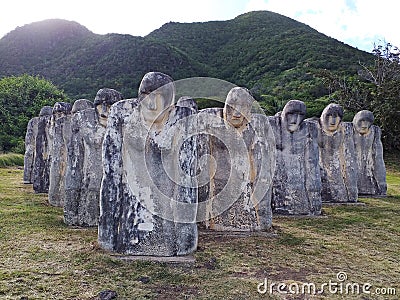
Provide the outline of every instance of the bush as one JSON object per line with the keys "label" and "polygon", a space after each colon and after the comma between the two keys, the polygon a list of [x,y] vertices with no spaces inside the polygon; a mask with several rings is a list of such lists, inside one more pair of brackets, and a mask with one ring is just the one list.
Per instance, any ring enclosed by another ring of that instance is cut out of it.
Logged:
{"label": "bush", "polygon": [[23,75],[17,77],[13,76],[0,79],[0,150],[7,152],[11,151],[16,152],[23,153],[23,148],[22,144],[24,140],[27,126],[30,119],[37,116],[43,106],[48,105],[53,106],[56,101],[66,101],[69,99],[59,89],[50,82],[37,76]]}
{"label": "bush", "polygon": [[13,166],[24,166],[24,155],[15,153],[9,153],[5,154],[0,154],[0,166],[1,168]]}

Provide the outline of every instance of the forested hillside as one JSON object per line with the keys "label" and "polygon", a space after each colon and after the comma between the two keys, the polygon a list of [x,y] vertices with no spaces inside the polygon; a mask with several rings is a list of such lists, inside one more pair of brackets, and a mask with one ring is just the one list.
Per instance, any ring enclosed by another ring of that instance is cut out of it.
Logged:
{"label": "forested hillside", "polygon": [[141,37],[116,34],[96,35],[77,23],[63,20],[46,20],[21,27],[11,32],[0,40],[0,77],[25,74],[40,75],[54,83],[65,91],[72,100],[80,98],[93,99],[98,89],[105,87],[113,87],[129,97],[134,95],[141,78],[148,70],[157,70],[175,75],[175,77],[182,78],[207,74],[199,66],[188,57],[169,45]]}
{"label": "forested hillside", "polygon": [[23,26],[11,32],[0,40],[0,77],[23,74],[40,75],[51,81],[64,90],[71,99],[86,98],[92,99],[99,88],[107,86],[120,90],[126,97],[134,97],[141,78],[149,70],[157,70],[168,73],[175,79],[197,76],[207,76],[220,78],[251,89],[258,99],[268,103],[295,98],[311,102],[329,93],[315,76],[321,68],[354,75],[359,67],[358,62],[366,62],[372,59],[372,55],[358,50],[326,36],[303,24],[275,13],[264,11],[245,13],[229,21],[216,21],[200,23],[168,23],[145,37],[115,34],[97,35],[75,22],[60,20],[48,20]]}

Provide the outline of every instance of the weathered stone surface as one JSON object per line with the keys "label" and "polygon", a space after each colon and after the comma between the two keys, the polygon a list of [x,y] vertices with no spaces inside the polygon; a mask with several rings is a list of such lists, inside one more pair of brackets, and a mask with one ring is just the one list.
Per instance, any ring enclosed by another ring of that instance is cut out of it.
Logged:
{"label": "weathered stone surface", "polygon": [[49,192],[49,203],[54,206],[63,207],[65,195],[65,175],[67,159],[67,145],[71,135],[70,120],[72,107],[70,103],[58,102],[53,106],[53,114],[51,120],[50,134],[52,142],[51,151],[50,177]]}
{"label": "weathered stone surface", "polygon": [[50,122],[52,114],[53,108],[49,106],[46,106],[41,109],[39,116],[37,127],[37,133],[35,139],[35,152],[33,168],[33,176],[32,180],[33,184],[33,188],[36,193],[47,193],[49,188],[49,176],[51,159],[50,154]]}
{"label": "weathered stone surface", "polygon": [[358,195],[386,195],[387,188],[386,179],[386,173],[385,164],[383,158],[383,148],[381,140],[381,131],[379,127],[375,125],[373,125],[374,119],[372,112],[365,110],[359,112],[355,115],[353,120],[354,134],[354,143],[357,160],[358,170]]}
{"label": "weathered stone surface", "polygon": [[89,100],[85,99],[79,99],[74,102],[74,103],[71,110],[71,113],[74,114],[81,111],[91,108],[94,108],[94,103]]}
{"label": "weathered stone surface", "polygon": [[318,122],[319,130],[319,159],[320,163],[322,187],[321,196],[323,202],[356,202],[358,193],[357,186],[357,164],[353,139],[353,128],[352,123],[342,122],[343,112],[342,107],[336,104],[329,104],[324,110]]}
{"label": "weathered stone surface", "polygon": [[25,145],[24,164],[23,183],[28,184],[33,183],[33,173],[35,156],[36,140],[37,133],[38,127],[39,117],[33,117],[28,123],[25,138]]}
{"label": "weathered stone surface", "polygon": [[65,179],[64,221],[67,225],[88,226],[93,226],[98,225],[100,193],[100,189],[103,171],[102,156],[102,145],[105,132],[105,127],[99,120],[101,114],[106,118],[110,106],[117,101],[122,100],[122,95],[118,92],[112,89],[102,89],[98,91],[95,100],[96,108],[94,108],[94,104],[88,100],[82,99],[75,102],[72,110],[73,114],[71,122],[71,130],[72,134],[68,147],[67,165]]}
{"label": "weathered stone surface", "polygon": [[275,173],[272,194],[272,203],[273,213],[296,215],[319,215],[321,212],[321,181],[319,165],[318,134],[317,124],[311,122],[303,121],[306,113],[306,107],[303,102],[296,100],[291,100],[285,106],[281,114],[270,118],[270,122],[275,134],[277,153],[277,167]]}
{"label": "weathered stone surface", "polygon": [[174,89],[171,77],[157,72],[152,72],[145,75],[139,88],[139,100],[120,101],[112,106],[103,143],[103,151],[104,173],[101,188],[99,230],[99,243],[104,249],[125,254],[138,255],[171,256],[189,254],[197,248],[196,204],[196,185],[192,176],[196,157],[196,140],[190,138],[185,142],[188,131],[193,130],[190,117],[193,113],[192,109],[171,105],[174,97]]}
{"label": "weathered stone surface", "polygon": [[214,108],[201,110],[198,114],[199,146],[200,167],[199,184],[199,198],[198,221],[204,221],[207,228],[219,231],[250,231],[269,229],[272,221],[271,204],[271,185],[273,172],[275,165],[275,140],[267,118],[262,115],[250,113],[254,99],[246,89],[235,87],[228,93],[224,109]]}
{"label": "weathered stone surface", "polygon": [[176,106],[183,107],[187,107],[192,109],[196,112],[198,112],[198,106],[196,102],[193,98],[186,96],[184,96],[179,98],[176,104]]}

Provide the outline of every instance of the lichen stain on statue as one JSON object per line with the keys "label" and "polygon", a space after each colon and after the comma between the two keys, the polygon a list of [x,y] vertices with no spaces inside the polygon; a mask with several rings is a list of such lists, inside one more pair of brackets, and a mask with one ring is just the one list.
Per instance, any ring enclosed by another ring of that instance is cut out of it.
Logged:
{"label": "lichen stain on statue", "polygon": [[204,223],[207,228],[218,231],[247,231],[264,230],[270,228],[272,220],[272,215],[270,205],[270,187],[274,167],[275,145],[273,134],[266,116],[250,113],[254,99],[245,88],[235,87],[228,93],[224,108],[214,108],[201,110],[198,114],[198,123],[200,135],[199,150],[199,201],[198,220]]}
{"label": "lichen stain on statue", "polygon": [[306,113],[306,107],[303,101],[296,100],[290,100],[285,106],[281,113],[273,117],[269,118],[275,134],[277,150],[277,167],[275,173],[272,194],[272,201],[273,213],[293,215],[319,215],[321,212],[321,183],[319,165],[319,155],[317,139],[318,133],[316,124],[311,122],[303,121]]}
{"label": "lichen stain on statue", "polygon": [[320,163],[322,187],[321,195],[323,202],[356,202],[358,194],[357,185],[357,165],[353,139],[353,127],[351,123],[346,122],[342,122],[343,114],[343,110],[341,106],[331,103],[324,110],[319,120],[319,139]]}
{"label": "lichen stain on statue", "polygon": [[364,195],[375,196],[386,195],[387,188],[386,179],[386,173],[385,164],[383,158],[383,148],[381,140],[381,132],[379,126],[373,125],[374,119],[373,113],[367,110],[362,110],[355,115],[353,119],[355,153],[356,153],[358,170],[358,195]]}
{"label": "lichen stain on statue", "polygon": [[67,145],[71,136],[70,120],[72,107],[70,103],[58,102],[53,106],[53,114],[51,120],[50,134],[52,142],[50,155],[51,157],[50,172],[49,195],[49,203],[54,206],[63,207],[65,195],[65,177],[67,158]]}
{"label": "lichen stain on statue", "polygon": [[82,99],[75,101],[72,111],[73,115],[71,123],[71,129],[72,135],[68,147],[68,154],[65,184],[64,221],[67,225],[88,226],[95,226],[98,224],[100,193],[100,189],[103,171],[102,156],[102,145],[105,132],[105,128],[106,122],[111,105],[118,101],[122,100],[122,95],[118,92],[112,89],[105,88],[98,91],[95,98],[94,103],[88,100]]}
{"label": "lichen stain on statue", "polygon": [[99,244],[105,249],[125,254],[138,255],[172,256],[189,254],[197,248],[196,204],[197,200],[196,185],[193,181],[193,176],[186,176],[189,182],[182,182],[179,168],[187,164],[180,159],[189,157],[195,163],[196,155],[196,142],[186,134],[193,128],[190,117],[194,112],[192,108],[175,106],[173,102],[175,91],[172,79],[167,75],[157,72],[150,72],[145,75],[139,87],[138,99],[134,105],[122,104],[118,107],[112,107],[103,146],[104,173],[101,191],[99,230]]}

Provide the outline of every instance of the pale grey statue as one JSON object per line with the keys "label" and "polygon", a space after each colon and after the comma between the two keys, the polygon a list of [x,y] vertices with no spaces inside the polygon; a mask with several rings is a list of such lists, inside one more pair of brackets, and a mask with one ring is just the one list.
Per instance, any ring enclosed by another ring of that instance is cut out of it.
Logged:
{"label": "pale grey statue", "polygon": [[75,113],[83,111],[87,109],[94,108],[94,105],[92,101],[85,99],[79,99],[75,101],[72,107],[71,112],[74,116]]}
{"label": "pale grey statue", "polygon": [[176,104],[176,106],[185,107],[191,108],[192,109],[196,112],[198,112],[198,106],[196,102],[193,98],[186,96],[184,96],[179,98]]}
{"label": "pale grey statue", "polygon": [[52,116],[53,108],[49,106],[44,106],[41,110],[39,116],[37,127],[37,133],[35,139],[35,153],[34,158],[32,178],[33,188],[36,193],[48,193],[49,187],[49,177],[51,160],[50,151],[51,147],[50,128],[51,120]]}
{"label": "pale grey statue", "polygon": [[28,122],[26,131],[25,140],[24,166],[23,180],[24,184],[29,184],[33,183],[33,175],[35,156],[36,140],[38,128],[39,117],[34,117]]}
{"label": "pale grey statue", "polygon": [[356,202],[358,194],[357,183],[357,174],[358,176],[356,156],[353,139],[353,127],[351,123],[346,122],[342,122],[343,114],[343,109],[339,104],[330,103],[323,111],[318,123],[319,127],[319,157],[321,173],[322,189],[321,195],[323,202]]}
{"label": "pale grey statue", "polygon": [[199,144],[200,173],[199,182],[199,202],[198,219],[209,229],[219,231],[256,231],[269,229],[272,223],[271,198],[271,185],[275,161],[275,142],[272,130],[269,125],[267,116],[251,113],[254,99],[246,88],[234,87],[229,92],[226,99],[224,108],[213,108],[201,110],[198,114],[198,128],[200,133]]}
{"label": "pale grey statue", "polygon": [[272,192],[272,201],[273,213],[293,215],[317,215],[321,214],[321,179],[319,165],[318,134],[318,129],[316,124],[312,122],[304,121],[306,113],[306,107],[303,101],[295,100],[290,100],[285,106],[281,114],[269,118],[275,134],[277,153],[277,167],[275,172],[274,181]]}
{"label": "pale grey statue", "polygon": [[63,207],[65,195],[65,175],[67,159],[67,145],[71,135],[70,122],[72,105],[70,103],[62,102],[57,102],[53,108],[53,114],[51,119],[50,134],[51,140],[50,157],[51,155],[50,174],[49,191],[48,195],[50,204],[54,206]]}
{"label": "pale grey statue", "polygon": [[358,170],[358,195],[370,195],[375,196],[386,195],[387,189],[385,164],[383,158],[383,148],[381,140],[381,131],[379,127],[373,124],[374,120],[373,112],[366,110],[361,110],[353,117],[354,137],[354,143],[357,160]]}
{"label": "pale grey statue", "polygon": [[173,256],[192,253],[197,248],[197,227],[196,222],[197,192],[193,174],[196,157],[196,140],[187,136],[193,127],[190,116],[195,113],[192,108],[174,106],[175,87],[171,77],[159,72],[150,72],[144,76],[139,87],[138,100],[120,101],[112,106],[109,117],[103,145],[103,155],[104,171],[101,188],[99,230],[99,244],[104,249],[125,254],[140,255]]}
{"label": "pale grey statue", "polygon": [[72,111],[74,112],[71,123],[71,129],[72,135],[68,147],[68,154],[65,186],[64,221],[67,225],[88,226],[96,226],[98,223],[101,179],[103,174],[102,153],[102,144],[105,132],[106,122],[111,105],[118,101],[122,100],[122,95],[118,91],[107,88],[103,88],[98,91],[95,98],[94,103],[87,100],[79,100],[75,102]]}

